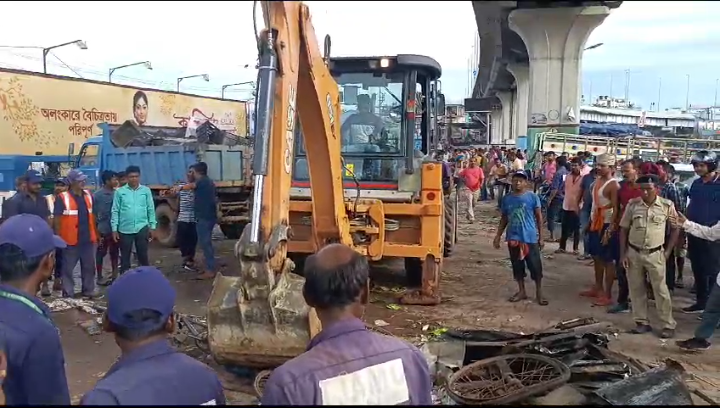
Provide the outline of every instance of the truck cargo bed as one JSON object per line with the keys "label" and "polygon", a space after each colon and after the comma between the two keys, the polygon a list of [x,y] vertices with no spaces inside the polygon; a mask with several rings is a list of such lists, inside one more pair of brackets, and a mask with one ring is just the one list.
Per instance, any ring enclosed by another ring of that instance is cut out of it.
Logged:
{"label": "truck cargo bed", "polygon": [[129,147],[118,149],[107,149],[103,155],[106,168],[117,171],[125,170],[130,165],[140,166],[142,183],[151,186],[169,186],[186,179],[186,173],[189,166],[203,160],[208,166],[208,176],[218,184],[226,184],[230,186],[243,186],[249,183],[251,179],[245,173],[246,160],[250,157],[249,146],[203,145],[199,147],[184,145],[168,145],[166,146]]}

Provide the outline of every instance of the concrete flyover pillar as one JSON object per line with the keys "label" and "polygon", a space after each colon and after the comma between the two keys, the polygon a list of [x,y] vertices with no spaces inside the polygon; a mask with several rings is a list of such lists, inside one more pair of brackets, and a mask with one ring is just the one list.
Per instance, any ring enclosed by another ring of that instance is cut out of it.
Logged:
{"label": "concrete flyover pillar", "polygon": [[513,120],[512,116],[513,108],[513,97],[512,92],[506,91],[497,92],[496,97],[500,100],[502,107],[501,111],[499,112],[501,120],[500,129],[500,136],[501,144],[514,144],[514,135],[512,132],[512,124]]}
{"label": "concrete flyover pillar", "polygon": [[529,64],[508,63],[507,70],[514,76],[516,85],[513,114],[513,127],[512,132],[515,138],[527,135],[528,112],[529,80]]}
{"label": "concrete flyover pillar", "polygon": [[508,16],[509,27],[522,38],[527,48],[529,56],[528,131],[528,147],[534,146],[535,134],[552,129],[567,133],[577,133],[579,125],[580,80],[582,51],[591,32],[603,22],[610,12],[607,6],[589,6],[585,7],[533,9],[520,9],[512,11]]}
{"label": "concrete flyover pillar", "polygon": [[502,110],[498,109],[491,111],[490,116],[490,131],[489,144],[503,144],[502,140],[504,136],[502,132],[503,124]]}

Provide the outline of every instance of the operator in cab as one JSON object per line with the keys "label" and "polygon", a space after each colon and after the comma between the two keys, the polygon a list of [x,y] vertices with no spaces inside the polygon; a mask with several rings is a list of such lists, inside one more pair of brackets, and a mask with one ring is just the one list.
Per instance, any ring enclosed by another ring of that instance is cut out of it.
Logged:
{"label": "operator in cab", "polygon": [[432,405],[431,394],[432,382],[427,361],[418,349],[402,340],[369,331],[361,319],[369,299],[369,266],[367,260],[348,246],[332,243],[307,259],[304,271],[305,279],[303,294],[308,305],[315,308],[323,329],[311,340],[306,352],[275,369],[266,384],[260,405]]}
{"label": "operator in cab", "polygon": [[371,112],[372,108],[371,97],[367,94],[361,94],[357,96],[357,111],[347,118],[341,127],[341,133],[343,140],[343,145],[349,145],[375,143],[380,140],[382,132],[384,129],[384,122],[380,117]]}
{"label": "operator in cab", "polygon": [[156,267],[142,266],[121,275],[107,290],[108,305],[103,321],[104,330],[114,334],[116,343],[121,351],[121,356],[105,375],[81,400],[82,405],[226,405],[222,386],[215,372],[207,366],[172,347],[167,337],[175,328],[174,309],[176,294],[170,283]]}

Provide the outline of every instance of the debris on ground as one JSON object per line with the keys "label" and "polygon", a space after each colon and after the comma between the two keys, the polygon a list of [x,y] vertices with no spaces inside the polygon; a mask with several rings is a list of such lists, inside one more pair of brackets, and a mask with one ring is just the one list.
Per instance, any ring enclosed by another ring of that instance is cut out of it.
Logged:
{"label": "debris on ground", "polygon": [[72,309],[77,309],[91,315],[97,315],[103,313],[107,308],[92,301],[72,298],[61,298],[59,299],[55,299],[45,303],[52,312],[60,312]]}
{"label": "debris on ground", "polygon": [[91,336],[95,336],[101,334],[103,330],[102,329],[102,317],[95,317],[95,318],[79,322],[78,324],[87,334]]}
{"label": "debris on ground", "polygon": [[421,349],[425,355],[436,379],[435,405],[505,405],[509,404],[544,405],[693,405],[683,367],[672,359],[653,369],[633,359],[607,349],[613,330],[609,324],[598,322],[591,318],[580,318],[559,323],[547,329],[529,334],[482,330],[448,330],[439,340],[424,344]]}
{"label": "debris on ground", "polygon": [[210,351],[208,343],[207,322],[204,317],[197,316],[179,313],[176,313],[175,318],[177,327],[172,336],[172,344],[179,350],[198,359],[205,360],[210,357]]}

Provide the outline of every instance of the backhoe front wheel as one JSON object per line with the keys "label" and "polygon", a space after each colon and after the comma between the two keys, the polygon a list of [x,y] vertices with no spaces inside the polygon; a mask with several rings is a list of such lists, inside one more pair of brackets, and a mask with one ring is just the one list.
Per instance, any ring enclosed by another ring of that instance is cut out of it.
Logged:
{"label": "backhoe front wheel", "polygon": [[457,239],[457,212],[458,207],[457,196],[447,195],[444,200],[444,205],[443,214],[444,220],[443,253],[443,257],[449,257],[452,255]]}

